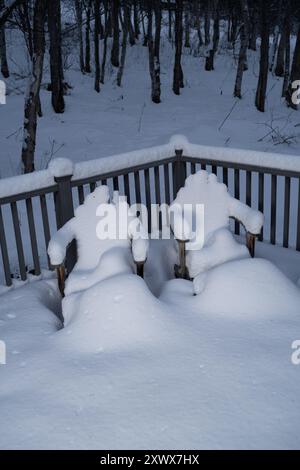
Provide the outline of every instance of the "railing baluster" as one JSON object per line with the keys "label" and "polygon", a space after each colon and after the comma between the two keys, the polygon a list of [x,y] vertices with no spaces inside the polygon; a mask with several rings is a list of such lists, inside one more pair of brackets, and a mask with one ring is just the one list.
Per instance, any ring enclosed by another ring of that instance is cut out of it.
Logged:
{"label": "railing baluster", "polygon": [[84,202],[84,189],[82,185],[78,186],[78,195],[79,203],[81,206]]}
{"label": "railing baluster", "polygon": [[105,178],[101,180],[101,185],[107,185],[107,179]]}
{"label": "railing baluster", "polygon": [[139,171],[138,171],[134,173],[135,188],[136,202],[137,204],[141,204],[141,191],[140,178]]}
{"label": "railing baluster", "polygon": [[27,279],[26,268],[24,256],[24,252],[23,247],[21,234],[19,220],[18,215],[18,211],[16,202],[12,202],[11,205],[11,210],[13,222],[15,237],[18,256],[21,280],[24,281]]}
{"label": "railing baluster", "polygon": [[[41,195],[40,198],[40,203],[42,216],[43,226],[44,236],[46,248],[46,250],[48,249],[48,245],[50,240],[50,232],[49,221],[46,197],[45,195]],[[49,269],[51,269],[51,265],[50,260],[48,254],[47,256]]]}
{"label": "railing baluster", "polygon": [[271,180],[271,221],[270,238],[271,244],[275,245],[276,241],[276,225],[277,205],[277,177],[276,175],[272,175]]}
{"label": "railing baluster", "polygon": [[39,258],[37,241],[36,234],[34,217],[33,213],[32,202],[31,198],[27,199],[26,200],[26,206],[28,222],[30,236],[32,252],[34,267],[35,275],[40,275],[41,273],[40,263]]}
{"label": "railing baluster", "polygon": [[116,177],[113,177],[113,187],[114,191],[119,191],[119,183],[118,176],[114,176]]}
{"label": "railing baluster", "polygon": [[[160,177],[159,166],[157,166],[154,168],[155,186],[155,198],[156,204],[160,205],[161,204],[161,200],[160,181]],[[158,227],[160,231],[162,227],[162,216],[161,211],[159,211],[158,222]]]}
{"label": "railing baluster", "polygon": [[145,177],[145,189],[146,201],[146,205],[148,213],[148,231],[150,234],[151,230],[151,197],[150,184],[149,169],[145,169],[145,173],[144,171]]}
{"label": "railing baluster", "polygon": [[216,175],[217,175],[217,166],[216,165],[212,165],[212,173]]}
{"label": "railing baluster", "polygon": [[297,226],[297,236],[296,247],[297,251],[300,251],[300,178],[298,178],[298,201]]}
{"label": "railing baluster", "polygon": [[165,193],[165,203],[169,205],[171,200],[170,197],[170,187],[169,170],[169,166],[170,165],[166,164],[164,166],[164,175]]}
{"label": "railing baluster", "polygon": [[96,188],[96,184],[97,183],[93,182],[91,183],[90,184],[90,192],[92,193]]}
{"label": "railing baluster", "polygon": [[228,188],[228,169],[227,167],[223,167],[223,182]]}
{"label": "railing baluster", "polygon": [[129,205],[131,204],[130,191],[129,179],[129,175],[128,173],[124,175],[124,188],[125,194],[127,198],[127,201]]}
{"label": "railing baluster", "polygon": [[[240,171],[237,169],[235,169],[234,172],[234,196],[236,199],[240,199]],[[235,233],[236,235],[240,235],[240,226],[239,222],[235,221]]]}
{"label": "railing baluster", "polygon": [[0,241],[2,257],[4,272],[6,284],[7,286],[11,286],[12,284],[11,273],[9,259],[7,245],[5,233],[4,223],[3,222],[2,208],[0,205]]}
{"label": "railing baluster", "polygon": [[173,188],[173,200],[175,199],[177,194],[177,190],[176,185],[177,185],[176,176],[176,166],[177,162],[173,162],[172,165],[172,174]]}
{"label": "railing baluster", "polygon": [[291,181],[289,177],[285,177],[285,182],[284,203],[284,215],[283,236],[283,247],[288,248],[289,244],[289,235],[290,215],[290,193]]}
{"label": "railing baluster", "polygon": [[160,185],[160,181],[159,166],[157,166],[154,168],[155,184],[155,196],[156,204],[161,204],[161,198]]}
{"label": "railing baluster", "polygon": [[191,162],[191,174],[195,174],[196,172],[196,164],[193,162]]}
{"label": "railing baluster", "polygon": [[252,196],[251,198],[252,192],[252,175],[251,171],[247,171],[246,174],[246,204],[251,207],[252,203]]}
{"label": "railing baluster", "polygon": [[[259,173],[259,179],[258,198],[258,209],[260,212],[264,213],[264,175],[263,173]],[[259,240],[262,241],[263,241],[263,227],[259,236]]]}

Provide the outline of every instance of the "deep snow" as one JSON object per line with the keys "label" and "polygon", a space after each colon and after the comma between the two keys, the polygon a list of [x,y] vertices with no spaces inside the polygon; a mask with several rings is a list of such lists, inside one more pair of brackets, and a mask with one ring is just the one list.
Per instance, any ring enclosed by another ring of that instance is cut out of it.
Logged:
{"label": "deep snow", "polygon": [[[0,448],[75,448],[80,449],[175,448],[299,448],[299,405],[300,368],[291,362],[292,342],[299,338],[300,318],[298,313],[277,303],[277,297],[267,299],[273,310],[260,309],[260,297],[252,292],[251,302],[257,309],[245,311],[238,309],[239,290],[236,303],[232,294],[234,273],[237,288],[243,284],[240,271],[234,271],[224,285],[231,288],[229,303],[232,312],[225,311],[226,294],[218,292],[221,273],[207,294],[215,298],[215,307],[206,312],[200,296],[194,297],[192,283],[179,280],[162,283],[168,279],[173,257],[166,263],[169,242],[153,241],[152,263],[147,266],[147,282],[158,295],[156,271],[161,273],[161,287],[165,286],[160,299],[154,298],[140,278],[129,274],[109,279],[93,287],[78,304],[80,313],[65,329],[56,331],[60,325],[53,312],[59,311],[59,297],[54,280],[37,281],[2,296],[0,308],[1,337],[7,344],[7,366],[1,366],[0,409],[1,421]],[[293,281],[299,273],[299,255],[294,252],[291,261],[285,257],[291,251],[267,247],[266,254],[288,273]],[[276,289],[276,278],[283,295],[288,296],[290,306],[300,297],[299,289],[279,273],[272,277],[269,270],[267,282]],[[265,246],[259,243],[258,250],[265,252]]]}

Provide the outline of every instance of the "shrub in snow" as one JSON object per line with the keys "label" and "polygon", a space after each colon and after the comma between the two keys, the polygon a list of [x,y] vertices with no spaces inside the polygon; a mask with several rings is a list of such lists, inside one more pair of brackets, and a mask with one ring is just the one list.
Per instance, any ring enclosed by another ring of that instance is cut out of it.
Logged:
{"label": "shrub in snow", "polygon": [[[173,205],[184,208],[182,215],[183,232],[187,234],[193,230],[194,239],[186,244],[187,252],[187,258],[186,260],[189,273],[192,278],[212,267],[231,260],[250,256],[249,255],[247,248],[239,244],[234,238],[229,229],[229,221],[230,217],[234,217],[240,221],[248,232],[252,234],[259,234],[263,223],[263,215],[258,211],[252,209],[230,195],[225,185],[218,182],[216,175],[207,173],[206,171],[200,171],[186,179],[185,185],[178,193]],[[204,210],[204,217],[201,224],[196,224],[195,216],[196,208],[201,204]],[[190,208],[191,216],[189,221],[186,214],[186,208]],[[201,245],[194,240],[202,240]],[[175,220],[180,216],[177,212]],[[176,227],[174,227],[176,237]]]}

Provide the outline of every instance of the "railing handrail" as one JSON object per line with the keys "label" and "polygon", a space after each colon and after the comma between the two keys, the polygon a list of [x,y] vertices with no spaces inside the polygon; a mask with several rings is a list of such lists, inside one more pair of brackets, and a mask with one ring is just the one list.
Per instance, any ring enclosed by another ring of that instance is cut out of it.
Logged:
{"label": "railing handrail", "polygon": [[[173,136],[168,144],[157,146],[77,163],[73,164],[72,179],[72,186],[76,186],[85,182],[113,176],[126,171],[130,172],[160,164],[165,161],[176,160],[175,151],[182,150],[184,161],[200,161],[236,168],[293,177],[300,177],[300,156],[264,152],[248,150],[199,145],[190,143],[184,136]],[[25,199],[27,194],[32,195],[55,190],[55,174],[49,169],[37,171],[31,174],[19,175],[0,180],[0,205],[13,200]]]}

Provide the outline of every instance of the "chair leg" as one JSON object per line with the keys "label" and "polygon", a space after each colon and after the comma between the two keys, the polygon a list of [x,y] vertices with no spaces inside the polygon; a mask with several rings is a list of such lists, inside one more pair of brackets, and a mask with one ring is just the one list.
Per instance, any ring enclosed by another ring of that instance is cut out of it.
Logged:
{"label": "chair leg", "polygon": [[175,276],[178,278],[190,280],[189,274],[186,265],[186,241],[181,240],[177,240],[179,248],[179,265],[175,265]]}
{"label": "chair leg", "polygon": [[65,266],[63,265],[61,265],[57,267],[56,268],[58,283],[59,290],[63,298],[64,298],[65,294],[64,295],[65,285]]}
{"label": "chair leg", "polygon": [[255,248],[256,236],[248,232],[247,231],[246,237],[246,241],[247,247],[249,251],[251,257],[254,258],[255,254]]}

